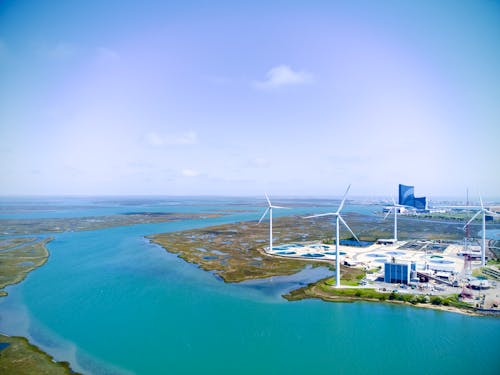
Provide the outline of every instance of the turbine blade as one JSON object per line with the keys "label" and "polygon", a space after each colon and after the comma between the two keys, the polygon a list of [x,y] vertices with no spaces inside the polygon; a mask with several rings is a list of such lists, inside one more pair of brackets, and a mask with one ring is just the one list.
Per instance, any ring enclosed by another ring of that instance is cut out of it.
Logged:
{"label": "turbine blade", "polygon": [[394,197],[392,196],[391,198],[394,206],[396,206],[396,203]]}
{"label": "turbine blade", "polygon": [[464,230],[480,213],[482,213],[482,211],[478,211],[464,226]]}
{"label": "turbine blade", "polygon": [[384,221],[392,211],[394,208],[391,208],[384,217]]}
{"label": "turbine blade", "polygon": [[340,205],[337,211],[338,214],[342,209],[344,205],[346,198],[350,188],[351,184],[349,184],[344,195]]}
{"label": "turbine blade", "polygon": [[358,238],[351,229],[340,215],[338,215],[339,218],[344,225],[350,232],[358,242],[360,242]]}
{"label": "turbine blade", "polygon": [[269,207],[272,207],[270,208],[283,209],[292,209],[288,207],[277,206],[273,205]]}
{"label": "turbine blade", "polygon": [[269,206],[271,206],[271,203],[269,198],[266,192],[265,195],[265,196]]}
{"label": "turbine blade", "polygon": [[269,211],[269,207],[268,209],[267,207],[263,214],[258,223],[259,224],[260,224],[268,212]]}
{"label": "turbine blade", "polygon": [[484,209],[483,201],[481,196],[479,193],[480,202],[482,210],[483,209]]}
{"label": "turbine blade", "polygon": [[336,213],[325,213],[323,214],[319,214],[303,217],[305,219],[318,217],[329,216],[335,216],[338,214]]}

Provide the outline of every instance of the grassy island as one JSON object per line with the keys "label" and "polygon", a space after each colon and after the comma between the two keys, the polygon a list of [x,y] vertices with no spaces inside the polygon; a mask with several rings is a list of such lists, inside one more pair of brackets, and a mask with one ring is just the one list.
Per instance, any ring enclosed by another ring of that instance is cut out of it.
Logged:
{"label": "grassy island", "polygon": [[[328,262],[301,260],[294,260],[282,258],[272,258],[262,253],[261,248],[266,245],[263,239],[268,238],[269,229],[267,225],[259,225],[255,222],[243,222],[200,229],[154,235],[149,237],[151,241],[159,245],[188,262],[196,264],[201,268],[208,271],[212,271],[227,282],[238,282],[246,280],[293,274],[303,269],[306,264],[316,266],[320,265],[329,266]],[[301,222],[295,217],[288,217],[275,220],[274,235],[281,241],[290,242],[323,238],[326,228],[315,228],[306,228],[307,223]]]}

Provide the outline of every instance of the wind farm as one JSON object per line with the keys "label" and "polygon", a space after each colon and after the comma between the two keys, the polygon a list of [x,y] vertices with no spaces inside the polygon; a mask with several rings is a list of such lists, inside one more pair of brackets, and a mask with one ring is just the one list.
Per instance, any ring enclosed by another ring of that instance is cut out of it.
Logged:
{"label": "wind farm", "polygon": [[[482,215],[481,245],[478,249],[465,242],[454,240],[438,239],[424,240],[417,238],[398,239],[398,214],[401,209],[412,208],[398,203],[392,197],[392,206],[386,209],[384,220],[392,213],[394,214],[393,239],[371,239],[371,241],[361,241],[341,215],[350,189],[349,184],[336,211],[305,216],[303,219],[318,219],[334,217],[335,234],[334,245],[325,241],[283,243],[262,249],[267,256],[300,260],[307,259],[323,262],[331,262],[335,264],[335,282],[325,288],[351,288],[376,289],[380,291],[393,291],[396,283],[396,291],[412,290],[413,294],[427,295],[428,293],[447,294],[455,293],[460,289],[459,300],[466,304],[474,304],[470,290],[478,289],[483,290],[482,299],[476,307],[485,308],[489,306],[491,312],[496,312],[498,292],[496,280],[500,280],[500,273],[493,267],[486,267],[486,215],[498,216],[495,212],[485,208],[482,198],[479,196],[480,206],[448,206],[448,208],[458,209],[477,210],[461,229],[465,230],[475,221],[478,216]],[[342,286],[342,269],[351,268],[363,270],[365,276],[353,283]],[[340,234],[341,222],[353,237],[342,240]],[[487,276],[474,277],[473,272],[477,276],[479,269]],[[261,221],[272,205],[268,199],[268,208],[261,219]],[[492,249],[490,253],[494,260],[497,256]]]}

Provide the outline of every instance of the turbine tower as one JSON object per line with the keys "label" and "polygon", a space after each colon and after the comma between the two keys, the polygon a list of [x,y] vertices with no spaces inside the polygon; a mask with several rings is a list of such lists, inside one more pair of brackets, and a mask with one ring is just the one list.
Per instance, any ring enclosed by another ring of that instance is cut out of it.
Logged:
{"label": "turbine tower", "polygon": [[393,197],[392,196],[393,205],[389,210],[385,216],[384,215],[384,220],[386,219],[391,212],[392,211],[394,211],[394,239],[397,243],[398,240],[397,235],[397,222],[398,208],[403,207],[405,206],[398,204],[396,204],[396,203]]}
{"label": "turbine tower", "polygon": [[340,213],[343,207],[348,193],[350,188],[349,184],[339,207],[336,212],[333,212],[308,216],[304,218],[312,218],[326,216],[336,216],[336,287],[340,287],[340,265],[339,248],[339,244],[340,236],[339,234],[340,230],[340,223],[341,221],[344,225],[350,232],[359,243],[359,239],[357,237],[341,216]]}
{"label": "turbine tower", "polygon": [[481,196],[480,197],[480,210],[476,212],[476,214],[468,221],[464,227],[464,231],[468,227],[471,222],[480,214],[482,214],[482,243],[481,262],[481,266],[485,266],[486,244],[486,214],[490,214],[494,215],[496,214],[488,210],[484,207],[483,202]]}
{"label": "turbine tower", "polygon": [[270,224],[269,229],[270,227],[269,238],[269,250],[271,251],[273,247],[272,226],[272,212],[273,208],[278,209],[288,209],[288,207],[284,207],[272,205],[267,193],[265,193],[266,201],[267,199],[268,206],[259,221],[258,224],[260,224],[268,212],[269,212],[269,216]]}

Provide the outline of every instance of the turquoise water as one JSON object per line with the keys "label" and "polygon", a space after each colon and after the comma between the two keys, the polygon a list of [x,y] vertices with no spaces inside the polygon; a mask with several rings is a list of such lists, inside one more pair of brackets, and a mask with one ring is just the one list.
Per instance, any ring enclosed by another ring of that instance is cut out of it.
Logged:
{"label": "turquoise water", "polygon": [[190,220],[174,223],[143,225],[85,232],[60,234],[49,244],[50,258],[46,265],[30,274],[23,283],[8,288],[10,295],[0,300],[0,331],[12,334],[25,335],[60,360],[70,360],[75,368],[86,373],[190,374],[391,374],[478,373],[478,363],[481,374],[496,374],[500,363],[500,320],[392,305],[371,303],[329,303],[313,300],[290,303],[280,297],[282,292],[323,276],[326,271],[308,270],[295,277],[280,278],[237,284],[226,284],[213,275],[183,261],[143,239],[148,234],[185,229],[247,218],[247,213],[209,220]]}

